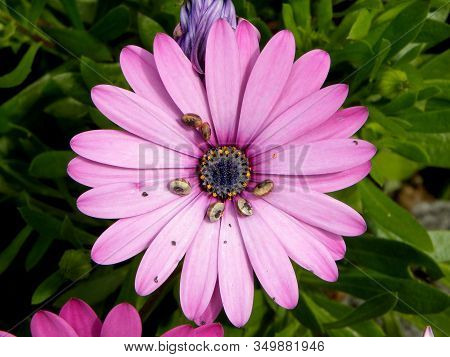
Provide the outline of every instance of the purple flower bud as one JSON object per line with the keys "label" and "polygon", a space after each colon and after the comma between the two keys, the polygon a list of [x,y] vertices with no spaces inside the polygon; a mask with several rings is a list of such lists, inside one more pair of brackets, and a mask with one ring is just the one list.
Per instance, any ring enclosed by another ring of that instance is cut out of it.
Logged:
{"label": "purple flower bud", "polygon": [[174,36],[180,46],[188,58],[190,58],[194,67],[199,73],[203,73],[207,40],[208,34],[213,23],[217,20],[222,18],[228,21],[233,28],[236,29],[237,23],[236,15],[234,6],[231,0],[186,0],[182,6],[180,14],[180,23],[176,28],[174,32]]}

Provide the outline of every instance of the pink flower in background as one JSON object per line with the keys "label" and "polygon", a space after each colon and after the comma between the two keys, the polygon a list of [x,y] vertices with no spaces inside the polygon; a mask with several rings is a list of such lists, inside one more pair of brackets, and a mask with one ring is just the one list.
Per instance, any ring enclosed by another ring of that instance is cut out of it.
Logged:
{"label": "pink flower in background", "polygon": [[[36,313],[32,318],[30,328],[33,337],[141,337],[142,333],[142,326],[139,314],[133,306],[127,303],[122,303],[114,307],[107,315],[103,323],[100,320],[93,309],[85,302],[79,299],[73,298],[68,301],[61,309],[59,315],[43,310]],[[217,323],[212,323],[196,328],[187,325],[183,325],[173,328],[162,335],[162,337],[224,337],[224,331],[221,325]],[[16,337],[13,335],[4,331],[0,331],[0,337]]]}
{"label": "pink flower in background", "polygon": [[142,332],[141,319],[136,309],[131,305],[127,303],[122,303],[114,307],[107,315],[103,323],[100,320],[93,309],[86,303],[79,299],[70,299],[61,309],[58,315],[48,311],[42,310],[36,313],[32,318],[30,328],[33,337],[140,337]]}
{"label": "pink flower in background", "polygon": [[218,323],[209,324],[205,325],[195,328],[189,325],[182,325],[174,328],[164,333],[161,337],[224,337],[224,331],[222,326]]}
{"label": "pink flower in background", "polygon": [[16,337],[16,336],[9,333],[5,331],[0,331],[0,337]]}
{"label": "pink flower in background", "polygon": [[120,61],[124,75],[134,92],[107,85],[96,86],[92,91],[93,102],[102,113],[124,130],[94,130],[79,134],[72,139],[71,147],[80,156],[69,163],[68,172],[73,179],[93,188],[79,197],[77,204],[82,212],[93,217],[118,220],[99,237],[92,250],[93,261],[105,265],[119,263],[145,251],[136,276],[136,291],[141,295],[151,294],[167,280],[184,256],[180,290],[181,305],[185,315],[200,324],[212,323],[222,308],[235,326],[243,326],[249,319],[253,305],[254,273],[269,296],[283,308],[294,308],[298,301],[298,284],[291,260],[329,282],[339,278],[335,261],[343,258],[345,251],[343,236],[358,236],[366,231],[366,223],[357,211],[325,194],[354,185],[368,174],[375,149],[370,143],[351,138],[366,121],[369,112],[363,107],[341,108],[348,94],[348,86],[341,84],[321,88],[328,74],[330,63],[329,55],[320,49],[308,52],[295,61],[295,40],[290,32],[282,31],[275,35],[260,54],[258,33],[248,21],[241,21],[235,32],[225,20],[217,20],[211,28],[206,46],[205,77],[199,75],[176,42],[167,35],[157,34],[154,44],[154,55],[139,47],[129,46],[122,51]]}
{"label": "pink flower in background", "polygon": [[434,334],[432,329],[431,326],[427,326],[424,332],[423,337],[434,337]]}

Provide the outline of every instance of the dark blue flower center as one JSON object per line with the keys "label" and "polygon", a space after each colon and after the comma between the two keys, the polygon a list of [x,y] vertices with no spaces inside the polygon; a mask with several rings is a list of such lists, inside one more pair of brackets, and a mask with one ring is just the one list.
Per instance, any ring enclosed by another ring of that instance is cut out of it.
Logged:
{"label": "dark blue flower center", "polygon": [[250,177],[250,169],[248,159],[244,153],[235,147],[231,146],[225,146],[210,149],[200,160],[200,180],[203,188],[214,196],[222,200],[230,199],[240,193],[247,187]]}

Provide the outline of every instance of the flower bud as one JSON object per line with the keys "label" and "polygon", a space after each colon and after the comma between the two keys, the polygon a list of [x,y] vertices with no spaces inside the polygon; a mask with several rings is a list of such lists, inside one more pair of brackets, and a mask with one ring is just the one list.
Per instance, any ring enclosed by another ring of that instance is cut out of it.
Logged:
{"label": "flower bud", "polygon": [[379,82],[379,86],[380,94],[385,97],[392,99],[403,93],[404,91],[408,89],[409,84],[408,82],[408,78],[406,73],[400,70],[394,69],[388,69],[381,74]]}
{"label": "flower bud", "polygon": [[200,73],[204,73],[204,66],[206,47],[206,43],[209,32],[212,25],[215,21],[222,18],[229,22],[232,27],[236,30],[237,22],[236,15],[234,6],[231,0],[186,0],[182,6],[180,14],[180,23],[176,28],[174,32],[174,37],[186,55],[191,61],[195,69]]}

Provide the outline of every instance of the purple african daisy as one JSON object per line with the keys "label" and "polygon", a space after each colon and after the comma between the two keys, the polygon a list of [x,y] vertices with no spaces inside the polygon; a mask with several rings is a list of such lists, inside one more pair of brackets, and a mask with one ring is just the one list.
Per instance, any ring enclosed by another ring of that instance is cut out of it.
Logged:
{"label": "purple african daisy", "polygon": [[73,179],[92,188],[78,198],[78,208],[91,217],[118,220],[99,237],[92,250],[92,259],[99,264],[116,264],[145,251],[136,276],[135,288],[138,294],[147,296],[159,288],[171,275],[184,257],[180,290],[181,306],[185,315],[200,324],[212,322],[223,307],[230,321],[237,327],[245,325],[251,314],[254,290],[254,273],[269,297],[282,307],[294,308],[298,301],[298,284],[291,260],[328,282],[339,278],[335,261],[345,257],[345,244],[342,236],[358,236],[366,231],[365,221],[357,211],[326,194],[354,185],[368,174],[375,147],[368,142],[351,138],[366,121],[369,112],[363,107],[341,108],[348,94],[348,86],[341,84],[321,88],[329,71],[330,59],[326,52],[319,50],[308,52],[295,61],[295,43],[292,33],[285,31],[276,33],[260,54],[258,33],[248,21],[241,21],[235,31],[225,20],[217,20],[211,28],[206,48],[204,79],[199,75],[176,42],[166,34],[157,34],[154,44],[154,55],[139,47],[129,46],[122,51],[120,61],[123,72],[134,92],[107,85],[96,86],[92,91],[93,102],[102,113],[124,130],[93,130],[76,135],[71,142],[72,149],[80,156],[69,164],[68,172]]}

